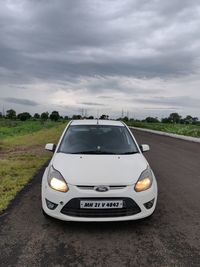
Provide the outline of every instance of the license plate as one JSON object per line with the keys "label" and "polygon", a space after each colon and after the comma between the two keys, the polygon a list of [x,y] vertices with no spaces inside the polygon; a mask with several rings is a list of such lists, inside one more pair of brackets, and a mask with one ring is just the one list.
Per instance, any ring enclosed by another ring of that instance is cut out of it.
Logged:
{"label": "license plate", "polygon": [[85,201],[80,201],[80,208],[87,209],[112,209],[123,208],[123,200],[108,200],[110,201],[106,200],[92,201],[83,200]]}

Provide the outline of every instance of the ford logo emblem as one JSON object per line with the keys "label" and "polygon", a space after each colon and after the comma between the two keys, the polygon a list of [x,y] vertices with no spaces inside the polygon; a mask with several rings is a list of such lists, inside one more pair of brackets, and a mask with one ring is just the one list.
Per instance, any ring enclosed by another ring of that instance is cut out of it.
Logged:
{"label": "ford logo emblem", "polygon": [[107,186],[98,186],[94,188],[97,192],[107,192],[109,189],[109,187]]}

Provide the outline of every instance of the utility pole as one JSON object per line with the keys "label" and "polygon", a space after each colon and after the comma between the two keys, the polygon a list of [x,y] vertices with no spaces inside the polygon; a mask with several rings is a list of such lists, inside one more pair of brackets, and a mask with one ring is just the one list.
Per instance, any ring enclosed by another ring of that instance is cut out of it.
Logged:
{"label": "utility pole", "polygon": [[129,111],[127,111],[127,116],[129,119]]}
{"label": "utility pole", "polygon": [[3,104],[2,116],[5,117],[5,109]]}

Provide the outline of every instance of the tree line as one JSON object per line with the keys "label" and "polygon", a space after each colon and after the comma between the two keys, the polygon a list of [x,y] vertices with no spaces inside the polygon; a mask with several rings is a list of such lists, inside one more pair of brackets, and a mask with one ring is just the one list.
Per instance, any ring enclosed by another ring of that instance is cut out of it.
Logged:
{"label": "tree line", "polygon": [[[7,110],[5,115],[3,115],[0,111],[0,119],[3,118],[13,120],[18,120],[25,121],[30,119],[39,120],[39,119],[44,120],[44,121],[49,119],[53,121],[64,120],[74,119],[72,120],[81,119],[94,119],[94,117],[92,116],[87,116],[89,117],[84,116],[84,117],[78,114],[79,115],[74,115],[70,117],[68,116],[61,116],[58,111],[52,111],[51,113],[47,112],[44,112],[40,114],[39,113],[35,113],[33,116],[28,112],[24,112],[17,114],[15,110],[14,109],[11,109]],[[100,119],[109,119],[109,117],[110,116],[102,114],[104,115],[101,115]]]}
{"label": "tree line", "polygon": [[164,123],[183,124],[187,124],[200,125],[200,121],[199,121],[198,117],[194,117],[190,115],[183,117],[180,114],[176,113],[172,113],[167,117],[159,119],[158,117],[149,117],[151,116],[144,118],[146,119],[141,120],[129,119],[128,117],[120,118],[117,120],[122,120],[126,122],[131,121],[143,122],[150,123]]}
{"label": "tree line", "polygon": [[[19,119],[17,120],[25,121],[31,119],[36,119],[34,120],[40,119],[45,121],[46,120],[50,119],[54,121],[57,121],[61,119],[64,119],[62,115],[61,117],[58,111],[54,111],[50,113],[48,112],[44,112],[40,114],[39,113],[35,113],[33,116],[28,112],[24,112],[17,114],[15,110],[14,109],[10,109],[8,110],[7,110],[5,115],[3,115],[0,111],[0,118],[11,119],[9,120],[14,120]],[[67,115],[65,118],[66,119],[68,119]]]}
{"label": "tree line", "polygon": [[[78,114],[79,115],[74,115],[70,117],[68,116],[61,116],[58,111],[52,111],[51,113],[47,112],[44,112],[40,114],[36,112],[33,116],[29,113],[28,112],[24,112],[17,114],[15,110],[11,109],[10,109],[8,110],[7,110],[5,115],[3,115],[0,111],[0,118],[11,119],[9,120],[14,120],[19,119],[17,120],[25,121],[31,119],[39,120],[44,120],[44,121],[49,119],[53,121],[74,119],[72,120],[81,119],[94,119],[94,117],[92,116],[84,117]],[[141,120],[126,117],[119,118],[116,120],[121,120],[127,122],[132,122],[136,121],[136,122],[157,123],[172,123],[177,124],[175,123],[185,124],[189,124],[200,125],[200,121],[199,121],[198,117],[193,117],[190,115],[183,117],[180,114],[176,113],[171,113],[169,116],[161,119],[158,119],[158,117],[146,117],[145,119]],[[105,120],[105,119],[109,119],[109,115],[103,114],[98,118]]]}

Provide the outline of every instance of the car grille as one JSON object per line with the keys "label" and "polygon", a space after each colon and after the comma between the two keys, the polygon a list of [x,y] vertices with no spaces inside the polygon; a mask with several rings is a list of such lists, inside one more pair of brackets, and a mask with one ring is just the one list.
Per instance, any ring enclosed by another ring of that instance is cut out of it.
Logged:
{"label": "car grille", "polygon": [[[76,198],[72,199],[62,208],[61,213],[69,216],[80,217],[91,217],[95,218],[102,217],[113,217],[130,216],[138,213],[142,211],[141,210],[140,208],[132,199],[128,198]],[[83,200],[123,200],[123,208],[119,209],[81,209],[80,206],[80,201]]]}
{"label": "car grille", "polygon": [[[109,186],[109,190],[114,190],[123,189],[127,187],[126,185],[109,185],[108,188]],[[77,185],[78,188],[84,190],[95,190],[96,186],[87,186]]]}

